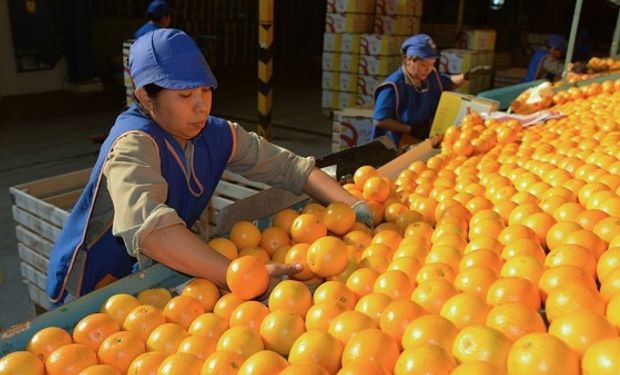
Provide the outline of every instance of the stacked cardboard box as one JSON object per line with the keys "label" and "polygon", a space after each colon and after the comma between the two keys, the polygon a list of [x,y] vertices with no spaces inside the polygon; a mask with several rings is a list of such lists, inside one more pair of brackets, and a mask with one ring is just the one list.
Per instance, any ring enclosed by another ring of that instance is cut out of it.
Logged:
{"label": "stacked cardboard box", "polygon": [[[479,65],[493,65],[493,61],[495,41],[495,30],[469,30],[464,33],[463,39],[466,49],[446,49],[441,52],[439,63],[439,71],[448,74],[458,74],[463,73],[472,68]],[[470,94],[476,94],[481,91],[488,90],[491,86],[491,74],[476,77],[456,91],[463,93]]]}
{"label": "stacked cardboard box", "polygon": [[356,103],[360,40],[361,33],[367,33],[372,29],[375,0],[328,0],[323,43],[323,49],[322,68],[323,72],[322,87],[322,108],[327,109],[334,109],[354,106]]}

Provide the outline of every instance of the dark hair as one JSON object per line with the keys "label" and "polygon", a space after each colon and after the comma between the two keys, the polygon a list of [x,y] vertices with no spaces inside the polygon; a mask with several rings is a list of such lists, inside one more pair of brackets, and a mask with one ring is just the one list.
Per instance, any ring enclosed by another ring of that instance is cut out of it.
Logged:
{"label": "dark hair", "polygon": [[156,84],[152,83],[143,86],[144,89],[149,97],[154,98],[158,96],[158,95],[164,88]]}

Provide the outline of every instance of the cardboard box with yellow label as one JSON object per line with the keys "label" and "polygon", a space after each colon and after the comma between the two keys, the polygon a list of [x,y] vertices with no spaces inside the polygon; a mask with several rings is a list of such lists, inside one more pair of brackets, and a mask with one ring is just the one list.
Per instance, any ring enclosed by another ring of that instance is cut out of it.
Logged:
{"label": "cardboard box with yellow label", "polygon": [[474,50],[493,51],[495,46],[496,36],[496,30],[469,30],[465,32],[467,48]]}
{"label": "cardboard box with yellow label", "polygon": [[362,34],[359,43],[360,44],[359,53],[363,55],[383,56],[390,55],[396,55],[400,54],[400,47],[406,37],[391,35],[373,34],[367,33],[369,34]]}
{"label": "cardboard box with yellow label", "polygon": [[409,36],[419,33],[420,27],[420,17],[410,16],[386,15],[382,16],[378,15],[375,18],[374,29],[374,33],[381,34]]}
{"label": "cardboard box with yellow label", "polygon": [[373,14],[353,13],[327,13],[325,22],[326,32],[335,33],[364,33],[372,31],[373,19]]}
{"label": "cardboard box with yellow label", "polygon": [[499,102],[495,100],[480,98],[475,96],[445,91],[444,91],[441,96],[433,121],[430,132],[430,136],[444,133],[449,127],[459,123],[465,115],[471,111],[479,112],[489,112],[496,111],[499,106]]}
{"label": "cardboard box with yellow label", "polygon": [[375,13],[378,15],[393,15],[422,16],[423,2],[422,0],[377,0],[376,2]]}
{"label": "cardboard box with yellow label", "polygon": [[346,13],[350,12],[363,13],[373,13],[375,9],[374,8],[374,0],[327,0],[327,13]]}

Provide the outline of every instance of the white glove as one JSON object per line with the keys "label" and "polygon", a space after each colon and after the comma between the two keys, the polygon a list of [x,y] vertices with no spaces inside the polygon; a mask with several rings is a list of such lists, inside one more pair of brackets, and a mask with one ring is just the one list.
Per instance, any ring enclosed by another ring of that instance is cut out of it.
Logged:
{"label": "white glove", "polygon": [[355,202],[351,207],[355,213],[356,217],[356,221],[366,225],[370,228],[373,228],[374,222],[373,216],[371,210],[364,200],[360,200]]}

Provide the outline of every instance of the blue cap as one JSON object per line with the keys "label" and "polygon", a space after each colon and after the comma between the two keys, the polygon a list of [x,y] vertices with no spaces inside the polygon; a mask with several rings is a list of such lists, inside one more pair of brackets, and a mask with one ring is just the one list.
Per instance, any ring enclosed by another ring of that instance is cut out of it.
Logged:
{"label": "blue cap", "polygon": [[401,46],[401,50],[405,56],[425,59],[430,58],[437,58],[438,56],[437,49],[436,45],[430,36],[426,34],[417,34],[405,40]]}
{"label": "blue cap", "polygon": [[192,38],[181,30],[169,28],[161,28],[146,34],[135,41],[130,50],[129,59],[130,74],[134,82],[136,89],[152,83],[164,88],[178,90],[191,89],[199,87],[209,87],[215,89],[217,85],[217,81],[204,57]]}
{"label": "blue cap", "polygon": [[557,34],[553,34],[549,36],[547,40],[547,44],[550,48],[554,48],[563,51],[561,52],[566,52],[567,46],[567,40],[562,36]]}
{"label": "blue cap", "polygon": [[154,19],[158,19],[170,14],[171,12],[171,8],[167,2],[163,0],[153,0],[148,6],[146,11],[147,15],[151,14]]}

